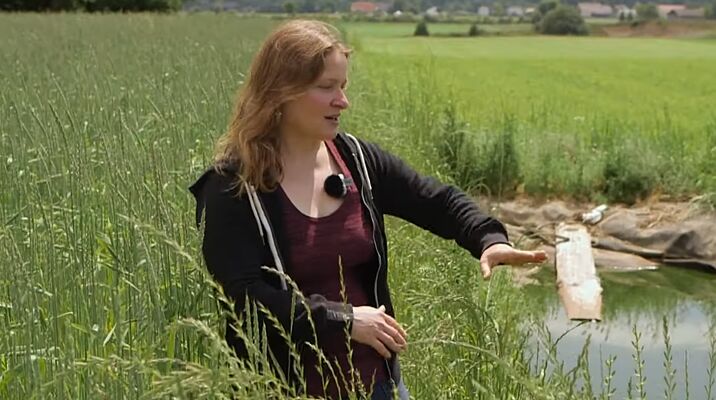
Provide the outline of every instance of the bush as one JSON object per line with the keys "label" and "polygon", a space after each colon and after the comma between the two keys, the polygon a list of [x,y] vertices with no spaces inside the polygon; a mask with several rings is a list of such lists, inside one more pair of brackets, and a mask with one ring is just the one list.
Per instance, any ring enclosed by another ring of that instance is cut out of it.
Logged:
{"label": "bush", "polygon": [[716,19],[716,0],[713,0],[711,4],[706,6],[705,11],[705,17],[708,19]]}
{"label": "bush", "polygon": [[473,23],[470,27],[468,32],[468,36],[479,36],[483,34],[484,33],[483,31],[479,29],[478,25],[475,23]]}
{"label": "bush", "polygon": [[540,16],[544,16],[554,9],[558,7],[559,5],[559,1],[553,0],[544,0],[538,5],[537,10]]}
{"label": "bush", "polygon": [[707,126],[705,132],[706,134],[705,149],[699,164],[700,173],[699,180],[699,185],[704,193],[703,198],[708,204],[712,210],[716,210],[716,118],[712,123]]}
{"label": "bush", "polygon": [[637,17],[641,20],[652,20],[659,19],[659,15],[658,10],[655,4],[647,3],[649,4],[638,4],[635,6]]}
{"label": "bush", "polygon": [[630,205],[634,204],[638,200],[642,199],[649,195],[654,190],[657,180],[654,170],[650,168],[646,168],[637,158],[638,151],[630,151],[623,148],[621,149],[616,149],[607,160],[603,170],[604,188],[604,193],[609,201],[614,202],[621,202]]}
{"label": "bush", "polygon": [[534,13],[531,17],[530,22],[534,24],[537,31],[541,30],[540,29],[539,24],[543,17],[558,6],[560,4],[558,0],[544,0],[539,3]]}
{"label": "bush", "polygon": [[516,128],[516,120],[511,116],[505,116],[501,129],[497,132],[472,132],[466,123],[459,118],[453,105],[448,105],[443,112],[442,125],[434,140],[440,160],[454,182],[462,188],[468,191],[476,191],[493,196],[513,195],[520,179],[519,164],[514,136]]}
{"label": "bush", "polygon": [[588,34],[588,30],[584,21],[577,9],[573,7],[565,6],[560,5],[547,13],[542,19],[539,24],[539,32],[544,34],[559,35],[584,35]]}
{"label": "bush", "polygon": [[424,21],[422,21],[417,24],[414,34],[414,36],[429,36],[429,32],[427,27],[427,23]]}

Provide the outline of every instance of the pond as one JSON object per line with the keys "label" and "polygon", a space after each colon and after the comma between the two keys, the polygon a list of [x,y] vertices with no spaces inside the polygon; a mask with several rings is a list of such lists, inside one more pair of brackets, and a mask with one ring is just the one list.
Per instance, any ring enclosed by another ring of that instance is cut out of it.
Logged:
{"label": "pond", "polygon": [[[716,333],[716,273],[683,269],[665,266],[655,271],[621,272],[598,270],[603,288],[603,321],[582,323],[568,321],[555,289],[555,273],[553,268],[545,267],[534,276],[538,284],[524,286],[529,299],[535,301],[544,316],[544,327],[550,334],[553,342],[563,335],[556,345],[557,360],[564,362],[565,372],[573,368],[586,345],[591,384],[596,394],[602,393],[604,378],[607,374],[606,361],[611,357],[616,357],[613,366],[614,374],[612,386],[616,390],[613,399],[628,398],[629,379],[632,380],[632,398],[639,398],[639,380],[636,374],[635,330],[639,335],[640,356],[643,361],[644,389],[648,398],[666,398],[666,342],[664,336],[664,317],[669,335],[675,389],[672,399],[708,399],[707,387],[711,386],[711,396],[716,399],[716,343],[714,337]],[[540,359],[544,359],[544,343],[534,337],[532,341],[533,349],[539,349]],[[581,386],[587,380],[581,379]]]}

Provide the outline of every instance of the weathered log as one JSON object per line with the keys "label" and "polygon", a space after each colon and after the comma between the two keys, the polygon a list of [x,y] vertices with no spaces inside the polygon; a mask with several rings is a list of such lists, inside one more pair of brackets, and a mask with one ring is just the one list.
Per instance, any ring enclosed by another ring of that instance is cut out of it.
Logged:
{"label": "weathered log", "polygon": [[601,320],[602,299],[601,294],[603,290],[596,272],[595,264],[591,246],[590,236],[585,227],[578,224],[568,224],[560,223],[556,229],[556,254],[557,288],[568,317],[572,320]]}

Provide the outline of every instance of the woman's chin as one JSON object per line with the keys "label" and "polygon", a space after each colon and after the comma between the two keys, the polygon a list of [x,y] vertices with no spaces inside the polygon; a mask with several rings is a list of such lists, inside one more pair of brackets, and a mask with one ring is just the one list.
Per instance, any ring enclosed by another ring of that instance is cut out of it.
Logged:
{"label": "woman's chin", "polygon": [[321,137],[322,135],[322,140],[331,140],[335,138],[338,132],[338,128],[333,128],[335,129],[332,129],[322,132]]}

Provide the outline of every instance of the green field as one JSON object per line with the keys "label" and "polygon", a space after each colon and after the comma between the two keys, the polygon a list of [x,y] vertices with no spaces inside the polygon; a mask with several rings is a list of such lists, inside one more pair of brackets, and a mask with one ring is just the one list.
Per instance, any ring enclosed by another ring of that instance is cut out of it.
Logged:
{"label": "green field", "polygon": [[[416,38],[408,36],[411,27],[402,25],[355,24],[344,27],[358,39],[357,69],[363,69],[371,82],[380,82],[382,104],[387,108],[404,103],[404,93],[431,93],[423,98],[413,98],[410,107],[428,113],[452,104],[460,121],[470,124],[469,135],[483,144],[509,130],[519,168],[509,186],[524,185],[526,192],[533,195],[563,195],[597,199],[602,195],[613,201],[631,201],[630,190],[640,189],[642,196],[655,191],[680,197],[714,191],[714,164],[716,140],[716,110],[711,106],[716,100],[716,82],[713,78],[716,62],[712,40],[697,40],[528,37]],[[473,165],[488,156],[478,148],[469,151]],[[622,182],[642,182],[616,187],[609,178]],[[617,178],[608,172],[609,164],[615,167]],[[420,120],[415,128],[419,130],[427,125]],[[487,169],[482,176],[498,174]],[[468,180],[459,181],[465,185],[475,183]],[[515,122],[505,127],[505,119]]]}
{"label": "green field", "polygon": [[[265,399],[281,382],[248,369],[230,369],[221,337],[223,317],[201,263],[200,234],[193,226],[194,202],[186,188],[210,161],[214,141],[226,127],[235,92],[241,84],[254,51],[276,21],[221,15],[0,15],[0,221],[0,399],[223,398],[233,383],[243,388],[240,398]],[[680,197],[716,191],[716,118],[714,114],[716,58],[711,41],[520,38],[405,38],[412,25],[343,24],[355,51],[349,93],[352,105],[344,128],[400,154],[418,169],[473,190],[506,196],[519,191],[529,195],[627,199],[656,191]],[[410,332],[410,348],[403,358],[405,381],[416,399],[540,399],[591,398],[590,390],[575,383],[587,370],[562,371],[554,358],[531,360],[528,343],[540,308],[511,284],[507,269],[485,283],[479,278],[477,262],[462,250],[400,221],[389,220],[391,287],[399,319]]]}

